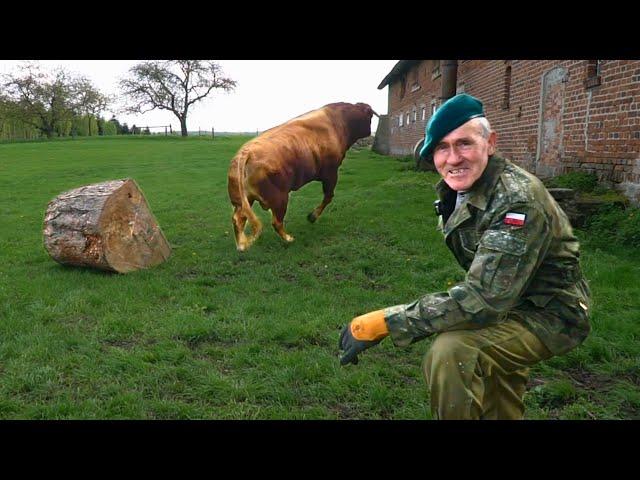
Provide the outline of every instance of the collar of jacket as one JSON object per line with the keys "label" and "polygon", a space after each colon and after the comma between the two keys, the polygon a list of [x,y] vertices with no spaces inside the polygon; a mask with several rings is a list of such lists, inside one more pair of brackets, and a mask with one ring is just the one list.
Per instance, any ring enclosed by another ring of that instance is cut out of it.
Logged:
{"label": "collar of jacket", "polygon": [[[495,155],[489,157],[487,165],[482,175],[474,184],[469,192],[468,203],[483,211],[486,209],[491,193],[497,182],[500,175],[504,169],[506,164],[506,160]],[[443,178],[435,186],[439,199],[444,200],[450,192],[455,192],[449,188]]]}

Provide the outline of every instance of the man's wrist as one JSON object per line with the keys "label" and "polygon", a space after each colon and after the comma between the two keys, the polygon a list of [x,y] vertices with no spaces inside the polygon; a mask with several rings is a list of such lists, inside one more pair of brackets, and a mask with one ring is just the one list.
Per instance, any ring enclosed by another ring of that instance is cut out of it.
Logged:
{"label": "man's wrist", "polygon": [[384,310],[385,320],[392,342],[397,346],[402,347],[407,346],[412,343],[413,339],[409,331],[407,319],[407,304],[400,304],[394,306],[388,307]]}
{"label": "man's wrist", "polygon": [[393,325],[404,324],[406,321],[406,304],[400,304],[394,306],[388,307],[384,309],[384,313],[385,321],[389,330],[393,330]]}

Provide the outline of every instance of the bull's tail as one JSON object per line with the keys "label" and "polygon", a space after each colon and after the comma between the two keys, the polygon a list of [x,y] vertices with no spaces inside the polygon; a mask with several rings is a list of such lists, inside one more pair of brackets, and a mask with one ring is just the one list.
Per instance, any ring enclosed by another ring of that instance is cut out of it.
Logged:
{"label": "bull's tail", "polygon": [[[246,180],[245,176],[246,164],[250,157],[251,153],[245,149],[241,149],[232,160],[228,176],[228,189],[229,197],[234,208],[232,219],[234,229],[236,245],[239,251],[245,251],[260,236],[262,229],[262,225],[259,219],[255,214],[252,209],[247,196],[245,185]],[[253,235],[247,236],[244,232],[247,220],[249,220]]]}

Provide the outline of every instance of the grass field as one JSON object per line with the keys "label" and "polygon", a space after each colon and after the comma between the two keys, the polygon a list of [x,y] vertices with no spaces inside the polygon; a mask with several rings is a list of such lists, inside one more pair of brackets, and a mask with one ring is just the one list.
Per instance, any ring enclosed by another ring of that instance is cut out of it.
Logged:
{"label": "grass field", "polygon": [[[248,137],[140,138],[94,138],[62,142],[0,144],[0,419],[429,419],[428,396],[421,373],[421,363],[430,339],[400,350],[387,340],[362,355],[358,366],[340,367],[337,358],[338,330],[356,315],[395,304],[410,302],[424,293],[444,290],[464,277],[435,228],[436,219],[432,211],[436,174],[411,171],[412,163],[362,150],[351,150],[341,168],[335,199],[315,225],[307,222],[306,215],[322,200],[321,184],[316,182],[292,193],[285,225],[296,241],[287,247],[270,227],[270,216],[256,205],[255,211],[265,222],[265,233],[247,253],[239,254],[234,245],[225,175],[232,155]],[[580,232],[583,268],[594,292],[592,334],[579,349],[533,368],[526,400],[528,419],[640,419],[640,261],[633,251],[606,251],[590,248],[586,233]],[[95,182],[130,177],[137,181],[173,250],[170,260],[152,269],[121,275],[58,265],[47,255],[42,238],[43,218],[48,202],[64,191]]]}

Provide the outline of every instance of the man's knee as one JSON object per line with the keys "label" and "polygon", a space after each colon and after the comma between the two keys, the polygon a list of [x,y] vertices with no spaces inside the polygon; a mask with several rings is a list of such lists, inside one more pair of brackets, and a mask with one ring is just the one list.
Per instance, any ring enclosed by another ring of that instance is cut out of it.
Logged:
{"label": "man's knee", "polygon": [[431,381],[436,375],[443,374],[447,375],[454,374],[463,374],[474,370],[477,359],[478,350],[469,339],[467,334],[462,331],[453,331],[439,334],[434,340],[429,350],[424,358],[423,369],[427,382],[431,383]]}

